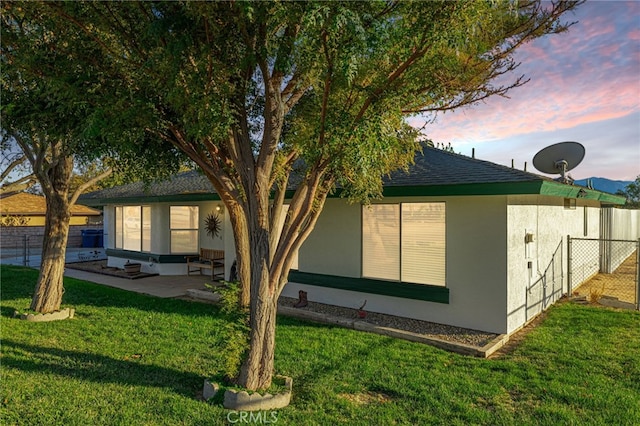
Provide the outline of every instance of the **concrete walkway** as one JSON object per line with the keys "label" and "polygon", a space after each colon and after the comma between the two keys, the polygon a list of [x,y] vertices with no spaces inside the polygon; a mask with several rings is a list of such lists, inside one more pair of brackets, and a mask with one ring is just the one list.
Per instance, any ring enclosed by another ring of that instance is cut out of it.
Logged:
{"label": "concrete walkway", "polygon": [[155,276],[137,279],[129,279],[65,268],[65,276],[135,292],[141,293],[163,298],[172,298],[186,295],[187,290],[192,289],[205,289],[205,283],[210,283],[211,279],[206,276],[200,276],[196,275],[188,276]]}

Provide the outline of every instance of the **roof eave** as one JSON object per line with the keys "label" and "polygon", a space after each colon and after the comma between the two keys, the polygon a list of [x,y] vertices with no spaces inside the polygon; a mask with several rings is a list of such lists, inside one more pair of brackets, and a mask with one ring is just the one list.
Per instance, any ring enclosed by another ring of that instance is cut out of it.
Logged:
{"label": "roof eave", "polygon": [[81,199],[83,205],[90,206],[102,206],[112,204],[143,204],[165,202],[182,202],[205,201],[219,201],[220,199],[219,195],[215,193],[192,193],[190,194],[179,194],[152,196],[139,196],[117,197],[91,198]]}

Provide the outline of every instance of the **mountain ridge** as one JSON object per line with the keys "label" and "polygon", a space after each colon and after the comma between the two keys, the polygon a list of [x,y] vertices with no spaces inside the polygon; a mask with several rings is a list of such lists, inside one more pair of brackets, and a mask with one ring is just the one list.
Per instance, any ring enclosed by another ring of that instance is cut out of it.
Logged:
{"label": "mountain ridge", "polygon": [[593,189],[603,192],[614,194],[619,190],[623,191],[627,188],[625,187],[634,181],[630,181],[612,180],[607,178],[599,177],[584,178],[586,179],[575,180],[574,182],[576,185],[587,186],[587,180],[592,182]]}

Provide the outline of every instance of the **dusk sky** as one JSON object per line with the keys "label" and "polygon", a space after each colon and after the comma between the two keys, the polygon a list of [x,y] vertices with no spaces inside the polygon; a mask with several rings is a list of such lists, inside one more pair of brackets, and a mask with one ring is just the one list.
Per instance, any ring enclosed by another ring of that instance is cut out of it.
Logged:
{"label": "dusk sky", "polygon": [[482,104],[439,115],[435,123],[428,125],[423,131],[432,141],[450,143],[457,152],[468,156],[475,147],[476,158],[510,166],[513,158],[517,168],[522,169],[526,160],[528,171],[538,172],[532,167],[532,157],[542,148],[561,141],[578,141],[586,147],[586,155],[582,163],[569,173],[573,178],[604,177],[615,180],[634,180],[640,173],[640,2],[602,1],[588,1],[571,14],[566,15],[566,21],[579,21],[565,33],[544,37],[526,45],[517,53],[516,60],[522,63],[513,76],[523,74],[531,78],[530,82],[509,92],[510,99],[494,97]]}

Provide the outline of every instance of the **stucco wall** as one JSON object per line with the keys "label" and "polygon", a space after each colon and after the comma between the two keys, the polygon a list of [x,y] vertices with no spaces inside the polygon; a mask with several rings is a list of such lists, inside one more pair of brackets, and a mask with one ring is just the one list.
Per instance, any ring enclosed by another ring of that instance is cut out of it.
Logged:
{"label": "stucco wall", "polygon": [[[446,202],[446,285],[450,291],[450,304],[405,299],[291,283],[286,286],[284,294],[296,298],[298,289],[307,289],[310,300],[358,308],[366,298],[368,310],[498,333],[506,332],[506,196],[479,196],[474,197],[440,197],[385,198],[384,203],[417,202]],[[304,272],[352,277],[361,277],[361,206],[349,205],[342,199],[329,199],[313,232],[300,250],[299,269]]]}
{"label": "stucco wall", "polygon": [[357,204],[348,204],[344,199],[328,199],[313,231],[299,250],[299,271],[358,278],[361,276],[361,206]]}
{"label": "stucco wall", "polygon": [[[531,310],[527,314],[527,302],[531,306],[540,289],[534,285],[535,292],[527,292],[527,288],[536,283],[543,275],[552,260],[554,254],[560,243],[562,264],[556,265],[555,272],[556,284],[552,283],[552,272],[546,278],[547,296],[553,289],[557,290],[554,300],[567,290],[567,281],[566,270],[567,254],[566,237],[599,238],[600,210],[597,201],[577,200],[575,208],[565,208],[563,198],[542,196],[509,196],[507,211],[508,242],[507,269],[508,282],[507,301],[508,322],[507,331],[512,332],[520,327],[531,318]],[[532,234],[535,241],[528,243],[524,242],[526,233]]]}

